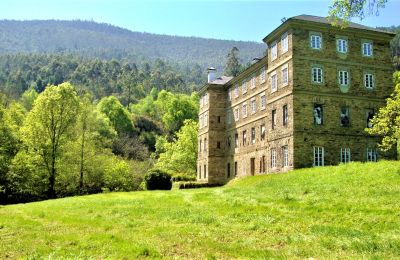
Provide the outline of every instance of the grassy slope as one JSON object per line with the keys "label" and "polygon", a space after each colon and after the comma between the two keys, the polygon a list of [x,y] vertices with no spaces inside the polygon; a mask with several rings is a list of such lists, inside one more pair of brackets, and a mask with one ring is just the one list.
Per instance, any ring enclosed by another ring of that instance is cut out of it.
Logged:
{"label": "grassy slope", "polygon": [[286,174],[251,177],[236,181],[224,187],[208,189],[122,193],[113,193],[61,199],[27,204],[5,206],[0,208],[0,258],[11,257],[15,258],[29,256],[120,258],[124,256],[131,258],[139,256],[197,258],[215,257],[220,258],[245,257],[301,257],[334,258],[341,257],[356,258],[377,256],[387,258],[399,257],[400,250],[400,162],[382,162],[374,164],[353,163],[341,166],[299,170]]}

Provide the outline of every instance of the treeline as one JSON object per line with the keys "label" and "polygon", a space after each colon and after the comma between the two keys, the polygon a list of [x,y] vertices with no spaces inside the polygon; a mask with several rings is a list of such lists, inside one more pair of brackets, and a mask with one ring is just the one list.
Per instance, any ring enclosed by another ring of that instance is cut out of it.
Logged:
{"label": "treeline", "polygon": [[70,83],[48,86],[39,94],[33,87],[24,92],[19,99],[15,100],[3,94],[0,95],[0,203],[14,203],[106,191],[129,191],[143,188],[142,181],[146,171],[153,168],[165,171],[175,177],[189,180],[195,178],[197,147],[197,125],[198,99],[197,95],[174,94],[170,92],[153,88],[150,93],[130,108],[123,106],[115,96],[103,97],[97,102],[88,91],[79,91]]}
{"label": "treeline", "polygon": [[400,26],[392,26],[390,27],[376,27],[379,29],[397,33],[396,34],[396,36],[392,39],[391,44],[391,50],[393,61],[393,65],[396,71],[400,70]]}
{"label": "treeline", "polygon": [[157,60],[153,63],[144,63],[144,65],[139,67],[135,64],[127,63],[122,63],[116,60],[105,61],[97,59],[91,60],[73,55],[57,55],[53,54],[43,55],[34,54],[30,55],[17,54],[0,56],[0,90],[13,98],[17,98],[25,91],[31,87],[35,88],[38,92],[42,92],[47,85],[57,85],[67,81],[72,83],[80,91],[90,91],[96,100],[106,96],[113,95],[118,97],[124,105],[136,102],[147,95],[154,86],[159,90],[164,90],[181,93],[191,93],[198,87],[200,82],[204,82],[205,77],[204,73],[198,65],[182,73],[178,71],[172,66],[161,60]]}
{"label": "treeline", "polygon": [[122,62],[134,63],[140,66],[158,59],[166,60],[178,66],[180,71],[184,71],[188,68],[193,68],[197,63],[204,70],[210,66],[216,67],[222,70],[226,60],[226,55],[234,45],[241,50],[240,57],[242,63],[246,63],[259,56],[265,51],[265,45],[261,43],[251,42],[209,39],[194,37],[185,37],[161,35],[139,32],[135,32],[108,24],[77,20],[73,21],[47,20],[25,21],[0,20],[0,54],[21,53],[67,53],[85,57],[90,59],[97,58],[105,60],[115,59]]}

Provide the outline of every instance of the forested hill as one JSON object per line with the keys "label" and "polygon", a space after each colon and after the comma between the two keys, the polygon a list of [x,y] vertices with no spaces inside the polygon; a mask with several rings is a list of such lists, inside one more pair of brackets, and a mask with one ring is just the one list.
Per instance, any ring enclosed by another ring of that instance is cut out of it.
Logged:
{"label": "forested hill", "polygon": [[73,21],[47,20],[20,21],[10,20],[0,20],[0,54],[19,53],[23,52],[32,53],[56,53],[64,52],[78,54],[91,58],[114,59],[131,63],[141,64],[143,60],[149,60],[162,59],[185,66],[197,63],[203,68],[210,66],[222,68],[225,63],[226,56],[231,48],[235,46],[240,50],[241,63],[246,64],[254,58],[262,55],[265,49],[265,45],[261,43],[210,39],[191,37],[185,37],[161,35],[139,32],[135,32],[108,24],[77,20]]}

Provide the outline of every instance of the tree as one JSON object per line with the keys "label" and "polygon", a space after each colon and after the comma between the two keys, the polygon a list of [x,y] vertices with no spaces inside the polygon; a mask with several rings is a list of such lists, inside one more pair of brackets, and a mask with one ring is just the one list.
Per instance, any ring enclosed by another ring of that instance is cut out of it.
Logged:
{"label": "tree", "polygon": [[380,144],[380,148],[385,151],[390,149],[397,143],[398,145],[400,138],[400,72],[396,72],[394,75],[395,89],[394,93],[386,100],[386,106],[381,108],[376,116],[371,120],[373,128],[367,128],[366,131],[370,134],[383,136],[382,143]]}
{"label": "tree", "polygon": [[329,19],[336,25],[346,26],[348,22],[351,18],[356,17],[362,19],[370,15],[379,15],[379,9],[384,8],[388,0],[334,0],[332,5],[330,6],[329,15]]}
{"label": "tree", "polygon": [[172,174],[185,174],[189,176],[196,176],[197,152],[198,146],[197,141],[198,123],[192,120],[186,120],[181,130],[177,133],[177,137],[171,142],[167,142],[166,137],[159,137],[157,141],[156,148],[160,155],[156,165],[157,169],[162,169]]}
{"label": "tree", "polygon": [[227,76],[236,76],[240,73],[241,67],[239,60],[238,53],[239,55],[239,50],[237,47],[233,47],[227,56],[227,61],[224,70],[224,74]]}
{"label": "tree", "polygon": [[45,167],[48,173],[48,182],[47,195],[50,199],[55,197],[55,184],[57,175],[58,163],[61,157],[61,151],[64,145],[68,142],[75,124],[80,107],[79,101],[74,88],[70,83],[63,83],[57,86],[49,86],[39,95],[27,117],[24,125],[21,130],[23,143],[28,149],[29,153],[37,154],[41,157],[41,162]]}

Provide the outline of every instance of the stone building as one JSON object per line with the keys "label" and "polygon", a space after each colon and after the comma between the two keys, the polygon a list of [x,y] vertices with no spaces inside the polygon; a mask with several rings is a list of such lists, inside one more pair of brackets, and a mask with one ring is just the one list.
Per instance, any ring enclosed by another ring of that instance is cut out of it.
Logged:
{"label": "stone building", "polygon": [[214,78],[214,68],[209,69],[208,83],[200,90],[198,174],[198,181],[213,183],[224,183],[235,177],[268,173],[283,172],[296,168],[331,165],[353,161],[375,161],[379,158],[395,158],[395,152],[385,153],[378,153],[377,146],[379,139],[366,133],[365,128],[370,127],[370,120],[378,109],[385,104],[385,99],[393,92],[390,41],[395,34],[353,23],[344,29],[331,26],[325,18],[305,15],[289,18],[263,39],[267,46],[267,55],[256,61],[238,76]]}

